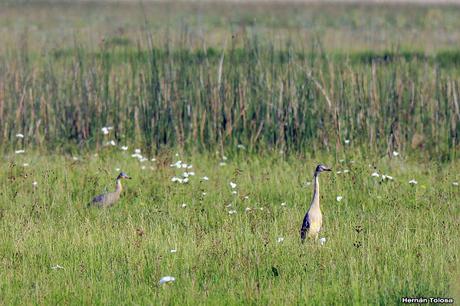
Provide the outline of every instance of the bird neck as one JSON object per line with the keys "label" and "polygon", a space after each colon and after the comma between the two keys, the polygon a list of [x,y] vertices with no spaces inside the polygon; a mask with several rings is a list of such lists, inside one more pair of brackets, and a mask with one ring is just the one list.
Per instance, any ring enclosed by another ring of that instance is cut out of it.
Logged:
{"label": "bird neck", "polygon": [[121,179],[117,179],[116,182],[116,191],[117,193],[121,193],[122,189]]}
{"label": "bird neck", "polygon": [[319,173],[315,173],[314,178],[314,189],[312,203],[311,202],[311,207],[315,207],[319,208],[320,207],[319,196],[319,189],[320,191],[319,184]]}

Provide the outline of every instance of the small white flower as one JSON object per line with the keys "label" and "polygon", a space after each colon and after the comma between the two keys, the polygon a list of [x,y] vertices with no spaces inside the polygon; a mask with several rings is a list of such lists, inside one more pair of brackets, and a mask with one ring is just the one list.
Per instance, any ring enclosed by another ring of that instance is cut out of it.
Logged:
{"label": "small white flower", "polygon": [[337,171],[336,174],[341,174],[343,172],[341,171]]}
{"label": "small white flower", "polygon": [[176,182],[182,179],[176,177],[172,177],[171,180],[172,182]]}
{"label": "small white flower", "polygon": [[191,164],[187,166],[187,169],[192,169],[193,168],[193,164],[192,166]]}
{"label": "small white flower", "polygon": [[221,167],[226,165],[226,163],[225,162],[221,162],[220,161],[219,166],[221,166]]}
{"label": "small white flower", "polygon": [[245,209],[245,213],[246,212],[253,210],[249,207],[246,207]]}
{"label": "small white flower", "polygon": [[226,158],[228,157],[224,156],[223,155],[222,160],[226,161],[228,159]]}
{"label": "small white flower", "polygon": [[310,186],[311,184],[312,183],[308,181],[306,182],[305,183],[306,186]]}
{"label": "small white flower", "polygon": [[206,176],[205,176],[201,178],[205,181],[208,181],[210,179]]}
{"label": "small white flower", "polygon": [[176,153],[175,156],[178,157],[179,157],[179,153]]}
{"label": "small white flower", "polygon": [[284,241],[284,237],[278,237],[277,240],[278,243],[280,243]]}
{"label": "small white flower", "polygon": [[109,133],[109,129],[107,127],[103,127],[101,130],[104,135],[108,135]]}
{"label": "small white flower", "polygon": [[57,264],[57,265],[51,267],[52,270],[56,270],[63,269],[65,268],[61,266]]}
{"label": "small white flower", "polygon": [[233,196],[234,195],[237,195],[237,191],[232,191]]}
{"label": "small white flower", "polygon": [[244,196],[244,199],[247,200],[249,199],[249,196],[245,195],[247,196]]}
{"label": "small white flower", "polygon": [[115,168],[116,173],[117,172],[120,172],[121,169],[119,168]]}
{"label": "small white flower", "polygon": [[181,175],[186,178],[187,177],[189,176],[189,173],[187,172],[185,172]]}
{"label": "small white flower", "polygon": [[380,177],[380,175],[376,172],[374,172],[370,175],[373,177]]}
{"label": "small white flower", "polygon": [[392,151],[394,152],[392,153],[394,157],[397,157],[399,154],[400,153],[396,151]]}
{"label": "small white flower", "polygon": [[140,154],[141,153],[141,149],[136,149],[134,150],[135,154]]}
{"label": "small white flower", "polygon": [[195,176],[195,172],[188,172],[188,175],[191,176]]}
{"label": "small white flower", "polygon": [[231,215],[234,214],[235,214],[238,212],[235,210],[231,210],[227,212]]}
{"label": "small white flower", "polygon": [[453,182],[452,185],[455,186],[459,186],[459,182]]}
{"label": "small white flower", "polygon": [[326,242],[326,238],[323,237],[319,239],[319,243],[322,245],[324,245]]}
{"label": "small white flower", "polygon": [[23,163],[23,167],[28,167],[30,165],[27,163]]}
{"label": "small white flower", "polygon": [[237,184],[233,182],[230,182],[230,185],[232,189],[235,189],[237,186]]}
{"label": "small white flower", "polygon": [[121,150],[126,151],[128,150],[128,146],[123,146],[122,145]]}
{"label": "small white flower", "polygon": [[286,202],[282,202],[281,205],[282,207],[286,206]]}
{"label": "small white flower", "polygon": [[346,169],[342,171],[344,172],[342,173],[349,173],[351,171],[347,169]]}
{"label": "small white flower", "polygon": [[146,161],[148,161],[148,158],[142,157],[137,158],[139,159],[139,162],[144,163]]}
{"label": "small white flower", "polygon": [[116,146],[116,142],[113,140],[112,140],[108,142],[107,145]]}
{"label": "small white flower", "polygon": [[183,181],[183,183],[188,183],[189,181],[189,179],[188,178],[184,178]]}
{"label": "small white flower", "polygon": [[416,185],[418,182],[414,179],[413,179],[409,181],[409,184],[414,185]]}
{"label": "small white flower", "polygon": [[151,161],[154,162],[156,161],[156,158],[152,158]]}
{"label": "small white flower", "polygon": [[25,153],[25,150],[16,150],[15,153],[17,154],[21,154]]}
{"label": "small white flower", "polygon": [[232,204],[228,204],[227,206],[226,204],[226,208],[228,208],[232,207]]}
{"label": "small white flower", "polygon": [[202,195],[205,196],[208,194],[206,192],[202,192]]}
{"label": "small white flower", "polygon": [[349,144],[350,142],[350,140],[349,139],[345,139],[345,144]]}
{"label": "small white flower", "polygon": [[336,198],[337,202],[339,202],[344,198],[341,196],[337,196]]}
{"label": "small white flower", "polygon": [[35,180],[32,184],[34,187],[38,186],[38,182],[36,181]]}
{"label": "small white flower", "polygon": [[240,144],[239,145],[238,143],[237,148],[245,150],[246,149],[244,145]]}
{"label": "small white flower", "polygon": [[386,180],[384,179],[389,180],[394,180],[394,178],[393,177],[388,175],[382,174],[382,180]]}
{"label": "small white flower", "polygon": [[175,278],[171,276],[164,276],[166,277],[162,277],[159,282],[159,285],[166,284],[164,283],[174,282],[175,280]]}
{"label": "small white flower", "polygon": [[15,135],[17,136],[15,137],[20,138],[24,138],[24,135],[20,133],[19,133]]}
{"label": "small white flower", "polygon": [[141,166],[141,170],[145,170],[146,168],[146,166]]}
{"label": "small white flower", "polygon": [[180,166],[185,169],[186,167],[187,169],[187,164],[185,163],[184,163]]}
{"label": "small white flower", "polygon": [[177,251],[177,249],[172,249],[171,248],[170,253],[176,253]]}
{"label": "small white flower", "polygon": [[180,206],[183,208],[186,208],[187,206],[188,205],[184,203]]}

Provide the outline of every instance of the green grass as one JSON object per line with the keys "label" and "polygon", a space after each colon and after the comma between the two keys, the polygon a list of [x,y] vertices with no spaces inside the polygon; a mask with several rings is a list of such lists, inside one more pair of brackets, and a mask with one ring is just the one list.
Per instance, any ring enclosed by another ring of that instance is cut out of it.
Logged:
{"label": "green grass", "polygon": [[[460,242],[458,220],[460,187],[451,184],[459,178],[460,163],[453,163],[442,167],[434,163],[418,164],[403,157],[370,160],[351,150],[343,163],[329,155],[284,157],[273,155],[257,156],[241,151],[230,155],[225,166],[218,166],[222,159],[209,154],[176,155],[167,153],[157,156],[157,161],[140,163],[128,153],[106,148],[96,156],[88,154],[75,161],[69,156],[9,155],[0,166],[0,229],[4,235],[0,247],[0,303],[5,304],[269,304],[395,304],[403,296],[453,296],[458,275]],[[311,241],[302,245],[299,240],[299,227],[312,195],[312,187],[306,185],[317,162],[331,164],[335,171],[350,169],[349,173],[323,173],[320,177],[324,230],[320,236],[328,238],[324,246]],[[122,200],[110,209],[89,209],[85,206],[94,195],[113,187],[118,167],[132,176],[134,180],[124,181]],[[188,184],[172,183],[171,178],[184,172],[168,165],[178,159],[193,165],[194,176]],[[383,182],[370,174],[376,171],[394,176],[394,181]],[[159,287],[158,280],[167,275],[175,276],[177,282]],[[231,194],[230,180],[237,184],[238,196]],[[56,271],[50,267],[58,264],[65,268]],[[415,178],[419,184],[412,186],[407,182]],[[341,202],[335,201],[338,195],[344,196]],[[277,242],[278,237],[286,238],[281,244]],[[238,212],[232,215],[227,212],[233,209]],[[201,180],[206,174],[210,181]]]}

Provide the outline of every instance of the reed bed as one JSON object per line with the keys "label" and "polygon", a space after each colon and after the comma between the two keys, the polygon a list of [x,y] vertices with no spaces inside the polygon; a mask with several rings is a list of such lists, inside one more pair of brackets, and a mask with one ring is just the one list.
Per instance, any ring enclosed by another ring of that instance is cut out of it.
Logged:
{"label": "reed bed", "polygon": [[[94,52],[78,47],[64,51],[47,52],[40,55],[25,51],[1,56],[0,107],[0,143],[5,148],[35,147],[48,150],[68,149],[77,145],[82,149],[94,149],[113,139],[116,143],[142,145],[154,152],[166,147],[203,150],[234,148],[239,144],[256,151],[263,149],[290,151],[314,150],[341,151],[345,139],[364,145],[365,149],[384,154],[394,151],[415,151],[435,159],[448,160],[456,157],[459,144],[460,121],[459,100],[459,75],[456,69],[456,53],[446,53],[436,56],[394,51],[385,53],[337,54],[322,52],[319,43],[312,42],[312,50],[298,50],[288,46],[276,47],[269,43],[261,43],[256,35],[244,38],[244,48],[233,47],[231,41],[226,48],[197,50],[170,48],[137,48],[108,44],[104,44]],[[114,126],[114,132],[109,139],[100,132],[103,126]],[[18,139],[14,136],[21,133],[28,137]]]}

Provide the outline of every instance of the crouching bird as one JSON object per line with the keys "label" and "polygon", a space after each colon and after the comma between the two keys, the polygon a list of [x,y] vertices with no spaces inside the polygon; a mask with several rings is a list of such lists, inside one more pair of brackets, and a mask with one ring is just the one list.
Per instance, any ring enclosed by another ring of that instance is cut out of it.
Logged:
{"label": "crouching bird", "polygon": [[302,225],[300,231],[301,240],[303,243],[306,237],[318,239],[317,238],[322,226],[322,214],[320,208],[319,183],[319,174],[324,171],[331,171],[331,168],[321,164],[316,167],[314,174],[314,188],[313,197],[309,208],[303,220]]}
{"label": "crouching bird", "polygon": [[115,203],[119,200],[121,192],[122,192],[122,187],[121,180],[124,179],[132,179],[126,173],[122,172],[121,172],[116,179],[116,188],[114,192],[110,192],[96,196],[92,199],[91,203],[88,204],[88,206],[92,206],[99,207],[103,208],[112,206]]}

